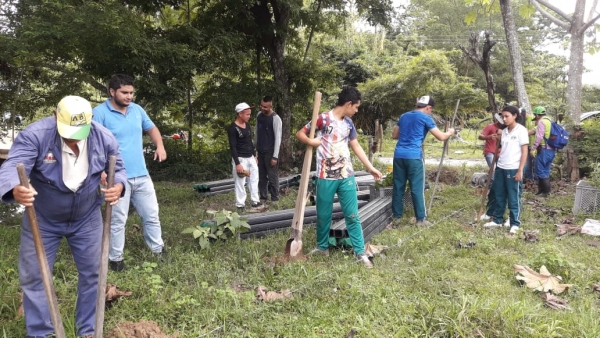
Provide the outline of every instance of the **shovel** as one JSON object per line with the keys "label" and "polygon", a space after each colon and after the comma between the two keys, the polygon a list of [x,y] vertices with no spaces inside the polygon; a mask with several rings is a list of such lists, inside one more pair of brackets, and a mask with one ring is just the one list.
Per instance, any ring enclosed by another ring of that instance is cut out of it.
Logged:
{"label": "shovel", "polygon": [[[66,336],[58,306],[57,299],[45,251],[41,237],[34,206],[28,206],[26,209],[30,224],[36,253],[42,279],[52,322],[55,332],[56,338],[66,338]],[[30,188],[29,182],[24,164],[18,163],[16,166],[21,185],[27,188]]]}
{"label": "shovel", "polygon": [[[295,206],[291,229],[291,234],[286,244],[285,254],[290,257],[302,256],[302,236],[304,216],[308,192],[308,187],[313,148],[313,147],[307,144],[302,170],[298,193]],[[314,137],[320,106],[322,92],[315,91],[314,104],[309,136],[310,140]]]}
{"label": "shovel", "polygon": [[[106,203],[101,248],[101,261],[99,271],[96,307],[95,329],[93,338],[103,338],[103,325],[106,302],[106,290],[108,267],[109,235],[110,237],[111,224],[112,206],[110,203]],[[112,155],[109,158],[109,164],[107,178],[107,188],[112,188],[114,183],[116,160],[116,156]]]}

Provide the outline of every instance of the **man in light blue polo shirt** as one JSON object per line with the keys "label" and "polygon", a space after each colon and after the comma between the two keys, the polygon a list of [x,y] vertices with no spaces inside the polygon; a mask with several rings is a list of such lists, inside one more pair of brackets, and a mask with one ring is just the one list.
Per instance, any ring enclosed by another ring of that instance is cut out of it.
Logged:
{"label": "man in light blue polo shirt", "polygon": [[130,200],[142,220],[144,236],[146,243],[154,254],[162,255],[164,251],[164,243],[162,238],[158,204],[153,183],[146,168],[144,157],[142,136],[144,132],[148,134],[156,147],[154,159],[160,162],[166,160],[167,155],[162,142],[162,136],[143,108],[132,102],[134,87],[134,81],[132,77],[122,74],[116,74],[111,79],[108,85],[110,98],[93,109],[93,119],[111,131],[118,141],[128,178],[125,196],[112,209],[110,249],[109,254],[109,267],[115,271],[121,271],[125,268],[123,252],[125,241],[125,225],[127,220]]}

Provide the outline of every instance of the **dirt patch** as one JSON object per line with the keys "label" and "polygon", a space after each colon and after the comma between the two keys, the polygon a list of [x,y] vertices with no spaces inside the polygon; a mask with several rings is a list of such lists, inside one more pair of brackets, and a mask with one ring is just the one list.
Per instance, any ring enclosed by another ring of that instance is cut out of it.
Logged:
{"label": "dirt patch", "polygon": [[[449,167],[441,169],[438,183],[452,184],[453,185],[459,183],[458,172],[456,169]],[[427,179],[432,187],[435,182],[438,170],[434,170],[432,171],[427,171]]]}
{"label": "dirt patch", "polygon": [[239,293],[241,293],[253,290],[253,287],[246,284],[245,282],[241,281],[235,281],[231,283],[231,288],[234,292]]}
{"label": "dirt patch", "polygon": [[139,322],[123,322],[119,324],[105,337],[108,338],[178,338],[179,334],[168,335],[163,333],[157,323],[153,321],[147,321],[143,320]]}
{"label": "dirt patch", "polygon": [[263,258],[263,262],[264,260],[269,265],[274,266],[279,265],[283,265],[297,261],[307,260],[307,257],[303,255],[299,255],[295,257],[291,257],[285,254],[281,254],[276,256]]}

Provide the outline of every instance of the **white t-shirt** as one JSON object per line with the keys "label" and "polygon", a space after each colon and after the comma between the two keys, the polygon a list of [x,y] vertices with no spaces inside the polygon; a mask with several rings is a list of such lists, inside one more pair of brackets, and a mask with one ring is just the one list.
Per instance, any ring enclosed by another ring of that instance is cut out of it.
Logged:
{"label": "white t-shirt", "polygon": [[524,126],[517,124],[510,133],[508,127],[502,131],[501,146],[501,151],[498,159],[497,166],[502,169],[518,169],[522,153],[522,146],[529,144],[529,136],[527,130]]}
{"label": "white t-shirt", "polygon": [[75,154],[61,138],[62,148],[62,158],[63,162],[62,165],[63,181],[68,188],[74,192],[76,192],[83,182],[87,178],[89,167],[89,163],[87,145],[87,138],[76,143],[79,150],[79,156],[76,156]]}

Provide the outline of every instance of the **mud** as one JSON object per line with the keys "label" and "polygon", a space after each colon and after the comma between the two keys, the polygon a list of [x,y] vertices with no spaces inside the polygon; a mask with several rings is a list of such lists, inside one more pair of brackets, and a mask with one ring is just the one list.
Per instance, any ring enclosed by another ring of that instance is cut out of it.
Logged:
{"label": "mud", "polygon": [[139,322],[123,322],[119,324],[107,335],[105,335],[105,338],[178,338],[179,334],[168,335],[163,333],[157,323],[153,321],[147,321],[143,320]]}

